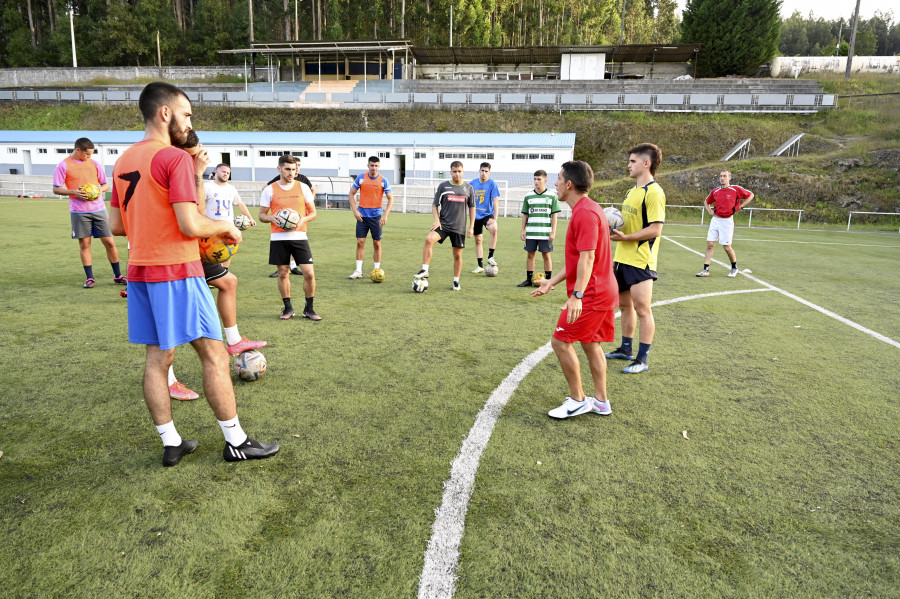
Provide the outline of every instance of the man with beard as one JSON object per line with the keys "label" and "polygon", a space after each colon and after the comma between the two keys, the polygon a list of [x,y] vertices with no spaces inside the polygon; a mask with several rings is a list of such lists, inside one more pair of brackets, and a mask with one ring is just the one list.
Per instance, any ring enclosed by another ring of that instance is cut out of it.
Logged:
{"label": "man with beard", "polygon": [[275,455],[280,449],[276,443],[261,443],[245,434],[238,420],[235,396],[229,370],[229,358],[222,341],[218,315],[206,282],[200,260],[197,238],[219,235],[235,243],[241,242],[241,234],[231,221],[213,221],[198,211],[197,189],[202,186],[202,174],[210,159],[202,149],[193,159],[182,149],[192,128],[190,102],[183,91],[167,83],[157,82],[145,86],[138,103],[145,123],[145,137],[122,154],[114,167],[111,209],[111,230],[116,235],[127,235],[130,242],[128,315],[129,341],[147,346],[143,385],[145,400],[164,446],[163,466],[173,466],[198,447],[197,440],[182,439],[174,425],[167,383],[167,371],[172,362],[176,346],[189,342],[198,354],[203,367],[206,396],[226,439],[223,456],[226,461],[266,458]]}

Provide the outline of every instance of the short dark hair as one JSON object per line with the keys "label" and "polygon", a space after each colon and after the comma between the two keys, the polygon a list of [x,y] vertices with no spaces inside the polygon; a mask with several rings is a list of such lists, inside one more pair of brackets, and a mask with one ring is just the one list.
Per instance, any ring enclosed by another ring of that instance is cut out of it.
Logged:
{"label": "short dark hair", "polygon": [[293,155],[289,154],[284,154],[279,157],[278,166],[280,167],[286,164],[297,164],[300,162]]}
{"label": "short dark hair", "polygon": [[95,145],[93,143],[90,139],[86,137],[82,137],[77,139],[74,144],[74,149],[85,151],[83,150],[94,149]]}
{"label": "short dark hair", "polygon": [[533,176],[538,177],[538,176],[547,177],[547,174],[545,170],[541,169],[540,169],[536,171],[535,171]]}
{"label": "short dark hair", "polygon": [[456,161],[451,162],[450,168],[452,169],[458,166],[461,167],[463,167],[463,163],[460,161],[456,160]]}
{"label": "short dark hair", "polygon": [[175,86],[164,82],[154,82],[147,85],[141,93],[139,100],[139,108],[142,114],[145,123],[152,120],[158,110],[162,106],[170,106],[177,98],[181,97],[188,99],[187,95],[182,90]]}
{"label": "short dark hair", "polygon": [[215,168],[215,170],[218,170],[219,168],[224,166],[229,168],[230,169],[231,169],[230,165],[226,163],[219,163]]}
{"label": "short dark hair", "polygon": [[370,156],[367,161],[369,163],[380,163],[380,158],[377,156]]}
{"label": "short dark hair", "polygon": [[650,143],[642,143],[630,149],[628,155],[636,154],[647,157],[650,161],[650,171],[651,175],[655,175],[662,159],[662,152],[660,148],[654,144]]}
{"label": "short dark hair", "polygon": [[487,167],[490,170],[492,168],[490,163],[486,162],[482,162],[479,168],[483,168]]}
{"label": "short dark hair", "polygon": [[568,161],[562,165],[561,174],[563,179],[572,183],[576,191],[583,193],[587,193],[593,185],[594,181],[594,174],[590,165],[582,161]]}

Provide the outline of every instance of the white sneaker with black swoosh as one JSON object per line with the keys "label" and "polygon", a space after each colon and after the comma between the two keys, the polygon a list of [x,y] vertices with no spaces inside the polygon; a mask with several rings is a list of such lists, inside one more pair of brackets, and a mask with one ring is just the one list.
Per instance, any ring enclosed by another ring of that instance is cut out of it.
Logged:
{"label": "white sneaker with black swoosh", "polygon": [[553,418],[562,419],[568,418],[588,413],[593,412],[593,402],[588,398],[580,402],[568,396],[564,403],[559,407],[549,411],[548,415]]}

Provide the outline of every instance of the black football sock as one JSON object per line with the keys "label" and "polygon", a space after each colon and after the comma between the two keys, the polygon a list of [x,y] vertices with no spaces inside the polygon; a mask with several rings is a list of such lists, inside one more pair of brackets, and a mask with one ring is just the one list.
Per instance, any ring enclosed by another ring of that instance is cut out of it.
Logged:
{"label": "black football sock", "polygon": [[117,278],[121,276],[120,267],[119,261],[114,263],[110,263],[114,273],[114,276]]}
{"label": "black football sock", "polygon": [[478,267],[483,267],[483,258],[477,258]]}
{"label": "black football sock", "polygon": [[87,279],[93,278],[92,267],[93,266],[83,266],[84,271]]}
{"label": "black football sock", "polygon": [[489,249],[489,259],[494,257],[494,255],[495,249]]}
{"label": "black football sock", "polygon": [[306,300],[304,312],[309,312],[313,311],[313,306],[314,298],[312,297],[307,297]]}
{"label": "black football sock", "polygon": [[284,305],[286,309],[292,310],[292,304],[291,299],[292,298],[288,297],[287,298],[283,298]]}

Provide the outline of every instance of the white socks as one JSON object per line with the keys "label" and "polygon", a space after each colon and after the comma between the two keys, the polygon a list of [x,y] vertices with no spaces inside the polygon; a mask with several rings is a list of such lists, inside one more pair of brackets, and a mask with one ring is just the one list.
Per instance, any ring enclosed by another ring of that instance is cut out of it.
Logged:
{"label": "white socks", "polygon": [[423,270],[427,273],[429,270],[429,265],[427,264],[423,264],[422,266],[422,270]]}
{"label": "white socks", "polygon": [[239,446],[246,440],[248,436],[243,430],[239,422],[238,415],[227,421],[217,421],[221,428],[227,442],[233,446]]}
{"label": "white socks", "polygon": [[173,366],[168,367],[168,386],[172,386],[177,380],[176,375],[175,377]]}
{"label": "white socks", "polygon": [[375,262],[374,265],[374,269],[379,269],[381,267],[381,263],[379,262]]}
{"label": "white socks", "polygon": [[363,260],[356,260],[356,272],[362,272]]}
{"label": "white socks", "polygon": [[173,420],[165,424],[156,426],[164,446],[178,446],[182,444],[182,439],[175,427]]}
{"label": "white socks", "polygon": [[229,345],[233,345],[241,341],[241,337],[238,330],[238,326],[236,325],[232,327],[225,327],[224,329],[226,337],[227,342]]}

